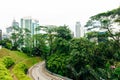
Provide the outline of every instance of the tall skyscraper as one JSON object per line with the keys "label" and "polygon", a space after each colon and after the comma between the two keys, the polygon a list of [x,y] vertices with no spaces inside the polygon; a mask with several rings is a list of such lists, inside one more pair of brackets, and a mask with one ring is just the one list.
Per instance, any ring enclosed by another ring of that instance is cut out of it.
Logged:
{"label": "tall skyscraper", "polygon": [[24,17],[26,18],[22,18],[21,21],[21,28],[25,28],[29,30],[31,32],[31,36],[32,35],[36,34],[36,27],[39,26],[39,21],[31,18],[32,17]]}
{"label": "tall skyscraper", "polygon": [[80,22],[76,22],[75,31],[75,37],[77,38],[84,37],[84,33],[85,33],[84,27],[81,26]]}
{"label": "tall skyscraper", "polygon": [[80,37],[81,33],[81,32],[80,28],[81,26],[80,22],[76,22],[76,26],[75,30],[76,34],[75,37],[80,38],[81,36]]}

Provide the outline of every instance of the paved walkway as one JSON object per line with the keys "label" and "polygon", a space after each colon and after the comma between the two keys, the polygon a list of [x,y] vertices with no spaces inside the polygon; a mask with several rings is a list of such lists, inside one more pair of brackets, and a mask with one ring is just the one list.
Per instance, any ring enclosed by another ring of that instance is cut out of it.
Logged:
{"label": "paved walkway", "polygon": [[45,67],[44,69],[45,62],[43,62],[45,61],[41,62],[35,65],[29,69],[29,75],[32,79],[33,77],[33,80],[65,80],[63,79],[62,79],[53,75],[52,75],[46,71]]}

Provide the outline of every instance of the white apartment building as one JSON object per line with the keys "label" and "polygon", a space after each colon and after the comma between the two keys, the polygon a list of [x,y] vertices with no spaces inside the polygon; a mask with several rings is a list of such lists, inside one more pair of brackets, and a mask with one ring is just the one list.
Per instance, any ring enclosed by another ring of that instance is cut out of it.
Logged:
{"label": "white apartment building", "polygon": [[80,23],[81,22],[76,22],[75,29],[75,37],[78,38],[85,36],[84,35],[84,30]]}
{"label": "white apartment building", "polygon": [[29,30],[31,33],[31,35],[33,35],[37,33],[36,28],[37,27],[39,26],[39,21],[30,17],[23,17],[25,18],[21,18],[21,28],[25,28]]}

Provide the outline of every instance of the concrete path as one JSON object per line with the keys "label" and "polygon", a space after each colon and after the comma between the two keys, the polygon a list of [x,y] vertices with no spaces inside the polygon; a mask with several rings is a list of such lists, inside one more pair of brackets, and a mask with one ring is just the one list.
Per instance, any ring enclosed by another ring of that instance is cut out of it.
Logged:
{"label": "concrete path", "polygon": [[43,62],[41,62],[35,65],[29,69],[29,76],[34,80],[65,80],[63,79],[62,79],[53,75],[52,75],[46,71],[44,66],[45,64],[44,60]]}

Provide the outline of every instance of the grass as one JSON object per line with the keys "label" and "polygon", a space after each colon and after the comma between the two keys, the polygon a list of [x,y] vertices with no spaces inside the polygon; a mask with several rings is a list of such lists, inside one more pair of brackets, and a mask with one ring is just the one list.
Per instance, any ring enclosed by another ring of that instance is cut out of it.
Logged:
{"label": "grass", "polygon": [[[11,71],[10,71],[12,75],[13,73],[15,77],[16,76],[18,80],[23,80],[27,79],[25,80],[30,80],[30,78],[26,75],[26,71],[23,70],[24,71],[19,71],[22,69],[18,69],[24,66],[21,65],[25,65],[25,66],[27,69],[31,67],[33,65],[40,61],[41,61],[43,60],[39,57],[30,57],[28,56],[24,53],[17,51],[13,51],[3,48],[1,49],[0,50],[0,59],[1,59],[6,56],[7,56],[11,57],[14,61],[15,62],[14,66],[13,66]],[[23,78],[24,75],[24,79]]]}
{"label": "grass", "polygon": [[14,60],[16,64],[20,62],[24,63],[29,67],[30,67],[34,64],[42,60],[40,57],[30,57],[28,56],[24,53],[17,51],[13,51],[3,48],[0,50],[0,58],[1,58],[5,56],[9,56]]}
{"label": "grass", "polygon": [[12,76],[10,74],[9,70],[7,69],[1,59],[0,62],[0,80],[12,80]]}
{"label": "grass", "polygon": [[10,51],[4,48],[3,48],[1,49],[0,50],[0,58],[4,57],[5,56],[9,56],[10,52]]}

